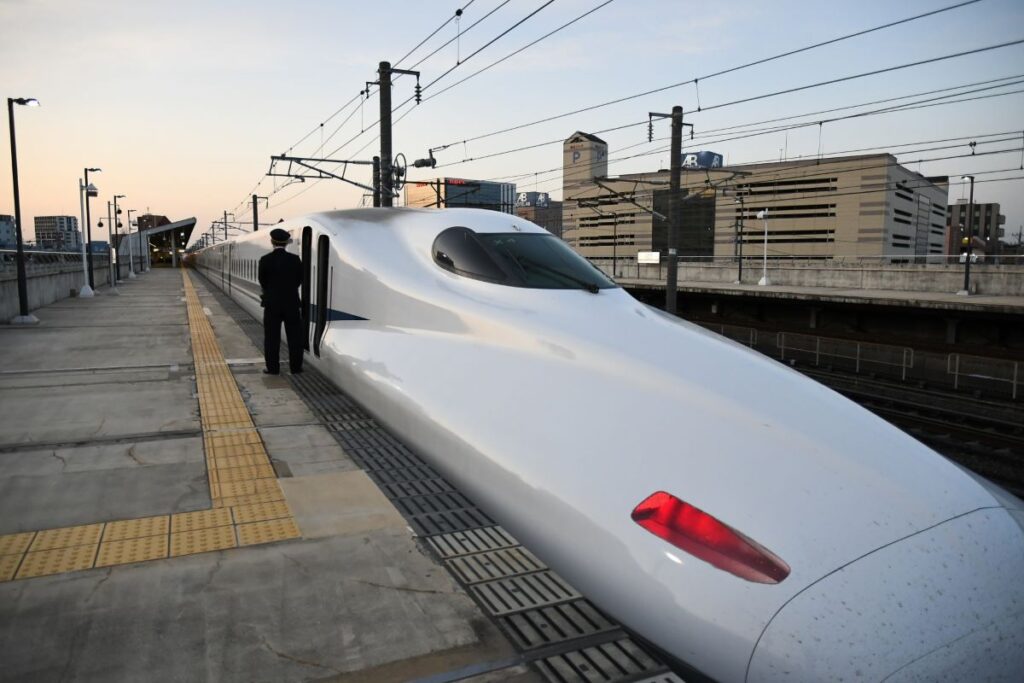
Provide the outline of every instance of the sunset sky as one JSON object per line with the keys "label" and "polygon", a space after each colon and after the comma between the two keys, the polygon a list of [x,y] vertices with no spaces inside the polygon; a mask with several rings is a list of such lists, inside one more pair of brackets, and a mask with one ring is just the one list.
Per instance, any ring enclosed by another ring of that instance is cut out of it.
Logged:
{"label": "sunset sky", "polygon": [[[0,82],[5,97],[37,97],[41,108],[15,107],[23,214],[28,240],[34,215],[79,214],[77,183],[84,166],[101,167],[93,213],[104,213],[111,194],[125,194],[124,207],[182,218],[197,216],[200,232],[227,209],[246,222],[251,189],[272,197],[260,217],[267,222],[310,211],[358,206],[362,190],[335,180],[281,188],[282,181],[264,177],[272,154],[282,154],[307,133],[314,131],[292,154],[366,160],[376,152],[377,97],[328,117],[375,78],[378,61],[400,59],[467,2],[227,1],[0,0]],[[411,172],[411,177],[453,176],[491,178],[539,173],[518,183],[520,190],[560,191],[560,175],[540,172],[561,166],[561,147],[557,143],[467,164],[464,159],[641,121],[680,103],[699,137],[706,131],[1013,76],[1024,83],[1024,44],[700,113],[693,84],[462,145],[467,138],[697,77],[841,35],[955,4],[954,0],[699,3],[686,0],[617,0],[557,34],[416,108],[395,126],[394,149],[412,160],[443,144],[457,143],[437,155],[444,169]],[[1024,222],[1023,152],[913,163],[918,159],[969,154],[968,140],[977,138],[976,152],[1024,147],[1024,92],[1024,84],[1008,79],[1005,86],[972,95],[1015,94],[824,124],[819,133],[822,154],[869,148],[893,152],[914,171],[954,177],[949,200],[962,196],[961,173],[977,173],[978,180],[1017,179],[977,184],[975,200],[1001,202],[1010,235]],[[985,0],[948,12],[698,83],[702,108],[774,91],[1024,38],[1024,4],[1017,0]],[[463,60],[460,66],[423,92],[429,96],[599,5],[603,0],[557,0],[474,56],[475,51],[541,6],[544,0],[473,0],[459,22],[464,35],[418,66],[424,86]],[[721,143],[709,132],[703,140],[732,164],[818,153],[819,128],[811,127]],[[624,146],[632,153],[659,149],[667,143],[646,144],[646,124],[602,134],[613,160]],[[6,120],[0,146],[0,213],[14,213]],[[668,154],[661,152],[611,165],[612,175],[668,166]],[[457,33],[452,21],[400,65],[407,69]],[[413,79],[403,77],[394,88],[395,105],[412,95]],[[356,170],[351,177],[368,183],[369,171]],[[656,124],[656,136],[668,136],[668,123]]]}

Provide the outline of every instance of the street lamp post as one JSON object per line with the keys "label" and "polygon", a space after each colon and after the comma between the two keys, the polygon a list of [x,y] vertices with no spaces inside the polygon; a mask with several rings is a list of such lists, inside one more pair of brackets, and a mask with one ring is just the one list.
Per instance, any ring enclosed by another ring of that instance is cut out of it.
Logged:
{"label": "street lamp post", "polygon": [[[94,292],[90,284],[90,277],[86,247],[86,200],[86,196],[90,197],[98,195],[98,189],[93,185],[87,185],[79,178],[80,209],[81,231],[81,246],[83,277],[83,284],[79,291],[78,297],[83,298],[93,298]],[[90,171],[96,171],[100,169],[86,169],[86,172]]]}
{"label": "street lamp post", "polygon": [[970,179],[970,194],[968,211],[967,232],[966,236],[967,248],[965,262],[964,284],[962,290],[956,293],[960,295],[970,295],[970,270],[972,253],[973,233],[973,201],[975,177],[972,175],[963,175],[962,179]]}
{"label": "street lamp post", "polygon": [[136,276],[134,268],[134,261],[132,244],[131,231],[132,225],[131,212],[137,212],[137,210],[127,209],[128,222],[127,225],[127,239],[129,255],[129,279],[134,279]]}
{"label": "street lamp post", "polygon": [[740,204],[740,209],[736,224],[736,245],[738,272],[736,284],[742,284],[743,262],[742,247],[743,249],[743,222],[745,214],[744,200],[742,196],[737,196],[734,202]]}
{"label": "street lamp post", "polygon": [[[108,214],[107,218],[108,238],[108,276],[110,288],[110,293],[116,295],[120,294],[116,287],[116,278],[114,274],[113,261],[113,251],[111,227],[111,202],[107,201]],[[98,223],[98,227],[104,227],[101,219]]]}
{"label": "street lamp post", "polygon": [[102,172],[101,168],[85,168],[84,173],[85,195],[85,217],[87,234],[85,235],[87,243],[86,257],[87,265],[87,282],[91,292],[95,292],[95,287],[93,261],[93,251],[91,233],[90,198],[98,196],[98,190],[89,184],[89,172]]}
{"label": "street lamp post", "polygon": [[113,197],[113,220],[112,227],[114,237],[118,239],[117,250],[116,248],[117,260],[115,270],[116,280],[122,283],[121,272],[121,259],[119,227],[123,227],[119,217],[122,211],[118,206],[118,199],[126,197],[123,195],[119,195],[115,194]]}
{"label": "street lamp post", "polygon": [[23,243],[22,222],[20,207],[20,199],[16,145],[16,141],[13,105],[39,106],[39,102],[33,98],[7,98],[8,107],[14,200],[17,254],[17,277],[19,304],[19,314],[11,320],[11,324],[33,324],[38,323],[38,319],[29,313],[27,294],[27,281]]}
{"label": "street lamp post", "polygon": [[762,277],[757,284],[760,286],[766,286],[770,284],[767,274],[767,253],[768,231],[767,223],[769,210],[766,208],[757,213],[757,218],[762,219],[764,228],[763,265],[763,272]]}

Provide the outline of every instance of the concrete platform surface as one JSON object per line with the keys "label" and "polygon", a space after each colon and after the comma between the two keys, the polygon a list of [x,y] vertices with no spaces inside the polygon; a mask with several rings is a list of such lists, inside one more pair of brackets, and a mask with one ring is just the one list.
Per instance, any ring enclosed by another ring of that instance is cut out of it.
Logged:
{"label": "concrete platform surface", "polygon": [[[715,294],[829,302],[961,311],[977,311],[1016,314],[1024,313],[1024,297],[1016,296],[973,295],[965,296],[950,292],[924,292],[841,288],[739,284],[686,282],[681,280],[678,287],[679,293]],[[664,282],[621,278],[616,281],[623,287],[643,289],[665,289]]]}
{"label": "concrete platform surface", "polygon": [[[34,311],[41,324],[28,328],[0,327],[0,554],[0,681],[268,681],[537,680],[516,658],[513,647],[415,537],[393,505],[347,455],[284,380],[262,376],[259,351],[196,276],[193,281],[197,299],[187,308],[181,271],[156,269],[119,286],[121,295],[68,300]],[[197,384],[191,325],[210,323],[220,350],[219,376],[243,403],[270,465],[248,465],[248,446],[221,446],[220,458],[241,460],[212,476],[211,443],[228,444],[235,427],[211,427],[199,401],[215,413],[226,405],[209,378]],[[233,475],[262,467],[270,478],[237,482]],[[294,531],[277,536],[259,536],[279,522]],[[196,548],[175,541],[185,533],[199,534]],[[40,560],[33,574],[23,572],[32,556]],[[90,540],[67,541],[68,534],[93,535]],[[43,563],[50,552],[64,563]],[[271,483],[285,500],[269,496]],[[211,481],[217,481],[219,493],[211,497]],[[266,510],[285,511],[282,521]]]}

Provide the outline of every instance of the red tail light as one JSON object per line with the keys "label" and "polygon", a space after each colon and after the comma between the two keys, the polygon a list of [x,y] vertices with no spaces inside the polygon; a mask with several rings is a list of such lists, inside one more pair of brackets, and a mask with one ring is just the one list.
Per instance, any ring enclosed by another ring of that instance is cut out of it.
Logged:
{"label": "red tail light", "polygon": [[632,519],[650,532],[692,555],[718,568],[752,582],[771,584],[777,584],[786,578],[790,572],[790,568],[784,561],[756,542],[705,512],[665,492],[656,492],[640,503],[632,512]]}

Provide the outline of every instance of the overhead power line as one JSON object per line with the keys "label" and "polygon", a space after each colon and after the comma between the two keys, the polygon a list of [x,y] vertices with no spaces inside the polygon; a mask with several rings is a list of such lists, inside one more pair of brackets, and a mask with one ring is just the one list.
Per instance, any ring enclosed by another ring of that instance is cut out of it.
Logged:
{"label": "overhead power line", "polygon": [[787,51],[758,60],[708,74],[658,87],[638,93],[606,101],[528,122],[486,133],[450,143],[447,146],[478,140],[514,131],[620,103],[625,102],[690,84],[694,84],[717,77],[793,55],[858,37],[874,32],[922,19],[973,4],[979,0],[969,0],[925,13],[848,34],[793,50]]}
{"label": "overhead power line", "polygon": [[443,29],[463,13],[476,0],[469,0],[464,6],[459,9],[436,29],[402,57],[394,63],[395,67],[399,67],[401,63]]}
{"label": "overhead power line", "polygon": [[[766,135],[819,125],[821,123],[832,123],[842,120],[893,113],[921,108],[959,103],[979,99],[979,96],[938,102],[922,100],[905,103],[897,107],[886,107],[823,120],[814,120],[790,125],[738,131],[726,137],[721,137],[706,135],[698,136],[695,140],[703,144],[715,144]],[[562,172],[562,165],[547,169],[519,174],[491,178],[487,180],[515,180]],[[669,148],[660,147],[654,150],[619,158],[623,160],[663,153]],[[732,131],[738,128],[751,128],[765,122],[754,122],[712,130],[707,132]],[[505,150],[505,151],[465,160],[474,161],[513,152],[518,150]],[[980,96],[986,98],[1019,94],[1020,89],[1011,92]],[[648,144],[644,142],[621,148],[616,152],[623,151]],[[863,107],[863,103],[838,109],[853,109]],[[438,165],[438,168],[459,164],[464,162],[455,162],[451,164]],[[786,118],[802,118],[812,114],[804,114]],[[953,93],[947,97],[957,97],[963,93]],[[637,124],[626,124],[625,128]],[[977,91],[964,91],[968,93]]]}

